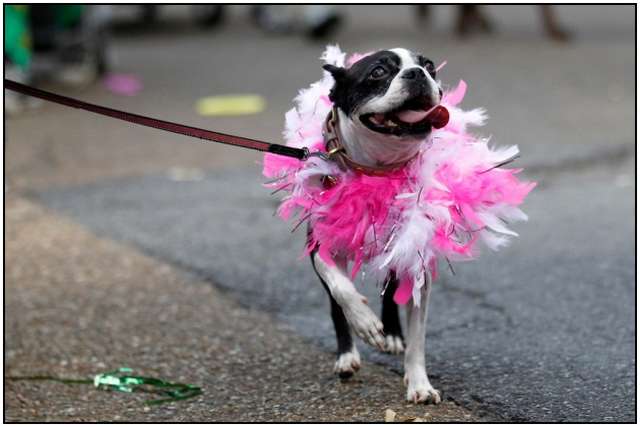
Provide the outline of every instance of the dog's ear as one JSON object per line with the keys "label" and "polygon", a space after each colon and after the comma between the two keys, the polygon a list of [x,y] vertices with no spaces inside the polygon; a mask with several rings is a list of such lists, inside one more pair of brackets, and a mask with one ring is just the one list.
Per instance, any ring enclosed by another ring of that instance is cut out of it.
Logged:
{"label": "dog's ear", "polygon": [[335,81],[335,83],[329,94],[329,98],[332,102],[336,103],[338,98],[337,93],[339,91],[340,83],[345,81],[347,76],[347,72],[345,68],[338,67],[330,64],[323,65],[323,69],[327,71],[331,74]]}
{"label": "dog's ear", "polygon": [[332,76],[336,82],[339,82],[345,79],[347,72],[345,68],[338,67],[330,64],[325,64],[324,66],[323,64],[323,69],[329,72]]}

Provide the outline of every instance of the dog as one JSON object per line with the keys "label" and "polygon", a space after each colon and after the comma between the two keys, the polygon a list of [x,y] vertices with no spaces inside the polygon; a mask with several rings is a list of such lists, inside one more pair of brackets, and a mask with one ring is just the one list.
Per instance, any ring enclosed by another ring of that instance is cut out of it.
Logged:
{"label": "dog", "polygon": [[[432,130],[432,124],[426,117],[440,102],[443,92],[436,78],[436,69],[433,61],[420,54],[401,48],[374,52],[347,68],[326,64],[323,68],[333,76],[335,83],[329,95],[337,113],[337,132],[340,136],[345,154],[353,163],[375,169],[406,162],[414,157]],[[399,308],[392,298],[399,282],[392,271],[386,279],[380,320],[367,304],[367,299],[357,291],[347,273],[347,260],[336,255],[333,266],[321,258],[316,249],[310,255],[313,268],[330,297],[331,313],[337,340],[337,358],[334,371],[342,378],[351,377],[361,366],[360,356],[355,343],[354,335],[380,350],[394,354],[404,353],[406,400],[413,402],[441,403],[441,393],[433,387],[428,377],[425,365],[425,333],[431,283],[427,282],[420,292],[420,305],[407,304],[407,334],[403,334],[399,317]]]}
{"label": "dog", "polygon": [[[271,153],[264,154],[263,175],[269,179],[265,186],[285,193],[276,213],[283,219],[299,218],[292,231],[307,221],[307,241],[304,253],[310,255],[312,266],[329,296],[338,347],[334,371],[342,378],[351,377],[361,366],[360,356],[354,340],[356,336],[380,350],[395,354],[404,353],[406,399],[412,402],[440,403],[441,393],[432,386],[425,367],[425,331],[432,280],[437,279],[438,260],[475,260],[479,241],[494,251],[504,247],[516,233],[506,225],[529,218],[519,207],[537,183],[518,180],[516,174],[521,170],[503,168],[519,156],[518,146],[490,148],[488,139],[468,132],[470,126],[482,126],[487,118],[483,108],[464,110],[460,106],[468,86],[461,80],[455,89],[443,91],[436,74],[443,65],[437,67],[425,56],[400,48],[348,56],[336,46],[328,46],[322,56],[325,72],[321,80],[300,91],[291,110],[285,116],[285,137],[287,144],[305,153],[301,160],[293,160]],[[360,271],[383,286],[381,319],[377,317],[352,282]],[[398,304],[407,306],[407,329],[404,335],[400,324]]]}

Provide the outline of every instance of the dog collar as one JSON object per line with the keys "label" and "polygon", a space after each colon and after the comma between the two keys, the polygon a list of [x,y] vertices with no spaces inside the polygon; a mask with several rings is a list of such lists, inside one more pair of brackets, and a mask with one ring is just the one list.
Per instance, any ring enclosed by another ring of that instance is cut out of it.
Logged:
{"label": "dog collar", "polygon": [[325,147],[328,157],[339,165],[342,170],[352,169],[362,174],[376,176],[381,176],[400,169],[417,156],[418,152],[407,160],[386,165],[382,165],[373,167],[356,162],[348,156],[340,138],[338,127],[338,119],[337,108],[334,106],[329,113],[323,127],[323,134],[325,142]]}

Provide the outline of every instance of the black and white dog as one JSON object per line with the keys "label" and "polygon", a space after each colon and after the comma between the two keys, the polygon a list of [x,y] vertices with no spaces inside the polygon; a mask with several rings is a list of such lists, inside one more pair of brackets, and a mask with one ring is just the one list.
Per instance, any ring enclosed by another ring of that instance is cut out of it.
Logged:
{"label": "black and white dog", "polygon": [[[404,49],[398,48],[377,52],[365,57],[347,69],[325,64],[324,69],[331,73],[336,82],[329,96],[337,110],[337,130],[347,156],[355,163],[375,168],[406,161],[414,157],[431,131],[432,125],[427,118],[428,112],[441,102],[442,91],[437,81],[434,63],[423,56]],[[410,302],[407,306],[407,324],[406,342],[401,329],[398,308],[392,298],[398,283],[393,273],[387,279],[387,287],[383,297],[381,322],[368,306],[366,298],[357,291],[347,273],[345,259],[334,259],[335,266],[327,265],[316,252],[312,252],[311,259],[315,270],[330,297],[331,313],[337,335],[338,353],[334,371],[341,377],[350,377],[360,368],[360,357],[354,341],[354,334],[375,347],[394,354],[404,353],[406,396],[408,401],[439,403],[441,399],[440,393],[430,384],[425,367],[425,332],[430,289],[430,283],[423,285],[419,307]]]}

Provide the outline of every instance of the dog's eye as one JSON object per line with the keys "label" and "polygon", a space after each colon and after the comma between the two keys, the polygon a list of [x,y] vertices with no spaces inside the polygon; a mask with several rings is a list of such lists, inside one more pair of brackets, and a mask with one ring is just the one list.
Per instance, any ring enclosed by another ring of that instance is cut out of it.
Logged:
{"label": "dog's eye", "polygon": [[435,78],[435,76],[436,72],[434,63],[429,60],[427,60],[424,65],[425,68],[430,75]]}
{"label": "dog's eye", "polygon": [[383,67],[381,66],[377,66],[371,71],[370,76],[371,78],[378,79],[383,77],[387,74],[387,70]]}

